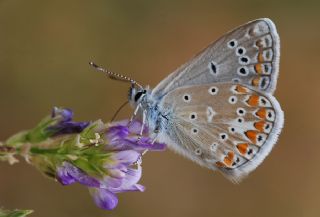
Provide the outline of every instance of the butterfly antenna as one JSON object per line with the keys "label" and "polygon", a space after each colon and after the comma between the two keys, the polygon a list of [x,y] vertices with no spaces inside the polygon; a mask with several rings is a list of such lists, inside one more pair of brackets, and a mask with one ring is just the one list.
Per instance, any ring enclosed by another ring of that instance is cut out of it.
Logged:
{"label": "butterfly antenna", "polygon": [[105,73],[112,79],[120,80],[129,82],[138,86],[142,89],[143,89],[142,85],[138,83],[138,82],[134,80],[129,77],[116,73],[110,71],[106,69],[101,67],[93,62],[89,62],[89,65],[93,67],[98,71],[104,72]]}
{"label": "butterfly antenna", "polygon": [[127,101],[123,103],[118,109],[113,116],[110,122],[113,122],[119,113],[124,107],[125,106],[127,105],[129,101]]}

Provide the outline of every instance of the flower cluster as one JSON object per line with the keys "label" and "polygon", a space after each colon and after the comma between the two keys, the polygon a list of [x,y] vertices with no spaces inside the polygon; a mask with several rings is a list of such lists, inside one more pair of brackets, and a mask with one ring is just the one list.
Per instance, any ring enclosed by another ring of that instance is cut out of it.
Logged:
{"label": "flower cluster", "polygon": [[65,109],[55,108],[51,116],[44,119],[38,126],[31,130],[20,133],[7,140],[2,146],[11,148],[16,150],[15,153],[24,156],[28,162],[35,166],[45,174],[57,180],[64,185],[69,185],[75,183],[79,183],[88,187],[93,197],[95,202],[100,208],[109,210],[113,209],[117,206],[118,200],[116,194],[129,191],[144,191],[144,186],[138,184],[142,174],[141,160],[144,152],[148,150],[153,151],[161,151],[165,149],[165,144],[153,143],[149,137],[138,137],[137,135],[141,128],[141,124],[136,121],[131,122],[125,121],[109,124],[105,124],[99,120],[91,123],[87,122],[76,122],[72,121],[73,114],[71,110]]}

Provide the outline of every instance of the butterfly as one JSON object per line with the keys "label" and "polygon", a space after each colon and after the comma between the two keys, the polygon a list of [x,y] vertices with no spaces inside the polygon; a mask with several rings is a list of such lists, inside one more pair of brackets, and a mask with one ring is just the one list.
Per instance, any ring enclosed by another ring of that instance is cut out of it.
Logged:
{"label": "butterfly", "polygon": [[92,63],[97,69],[106,71],[111,78],[130,81],[132,85],[129,92],[129,102],[135,109],[133,117],[142,121],[141,134],[145,125],[148,127],[150,136],[154,137],[159,142],[167,143],[168,147],[188,158],[200,165],[210,169],[219,171],[233,182],[238,182],[256,168],[262,162],[272,149],[283,127],[284,115],[278,102],[273,95],[275,90],[279,71],[280,47],[280,40],[274,23],[269,18],[262,18],[247,23],[229,32],[210,45],[186,63],[177,69],[158,84],[154,89],[144,88],[138,83],[132,79],[122,75],[108,71]]}

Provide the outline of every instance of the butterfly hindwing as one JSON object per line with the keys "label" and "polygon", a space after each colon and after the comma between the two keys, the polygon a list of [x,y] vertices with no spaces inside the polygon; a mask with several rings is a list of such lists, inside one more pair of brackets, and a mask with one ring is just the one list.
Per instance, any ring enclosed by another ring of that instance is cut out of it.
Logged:
{"label": "butterfly hindwing", "polygon": [[217,83],[219,84],[195,85],[178,88],[167,94],[161,101],[161,107],[170,113],[168,128],[162,132],[162,139],[169,138],[166,142],[174,149],[188,157],[203,166],[213,169],[218,169],[229,178],[234,181],[237,181],[257,167],[261,163],[271,150],[277,139],[283,124],[283,113],[276,99],[270,94],[254,90],[248,86],[238,84],[226,83]]}
{"label": "butterfly hindwing", "polygon": [[165,79],[153,90],[152,94],[157,97],[161,97],[173,90],[179,87],[197,84],[197,85],[221,82],[230,82],[243,84],[255,90],[271,93],[275,90],[279,67],[280,43],[278,34],[274,24],[270,19],[265,18],[252,21],[228,33],[210,45],[196,56],[179,68]]}

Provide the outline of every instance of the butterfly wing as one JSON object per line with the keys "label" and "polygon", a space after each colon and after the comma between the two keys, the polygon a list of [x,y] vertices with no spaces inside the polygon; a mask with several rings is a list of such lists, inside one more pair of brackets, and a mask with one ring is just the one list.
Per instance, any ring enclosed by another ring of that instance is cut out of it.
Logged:
{"label": "butterfly wing", "polygon": [[247,86],[229,83],[218,83],[220,84],[201,85],[197,85],[178,88],[167,94],[162,100],[161,107],[168,112],[168,117],[169,123],[166,130],[162,131],[161,140],[180,153],[201,165],[213,169],[218,169],[230,179],[236,182],[256,168],[264,159],[271,150],[275,143],[283,125],[283,113],[276,99],[270,94],[261,92],[254,90]]}
{"label": "butterfly wing", "polygon": [[244,84],[255,90],[271,93],[275,91],[279,68],[280,44],[279,37],[275,25],[270,19],[265,18],[252,21],[228,33],[213,43],[189,61],[183,65],[161,82],[152,92],[153,95],[160,98],[172,90],[185,85],[204,84],[223,82],[231,82]]}

